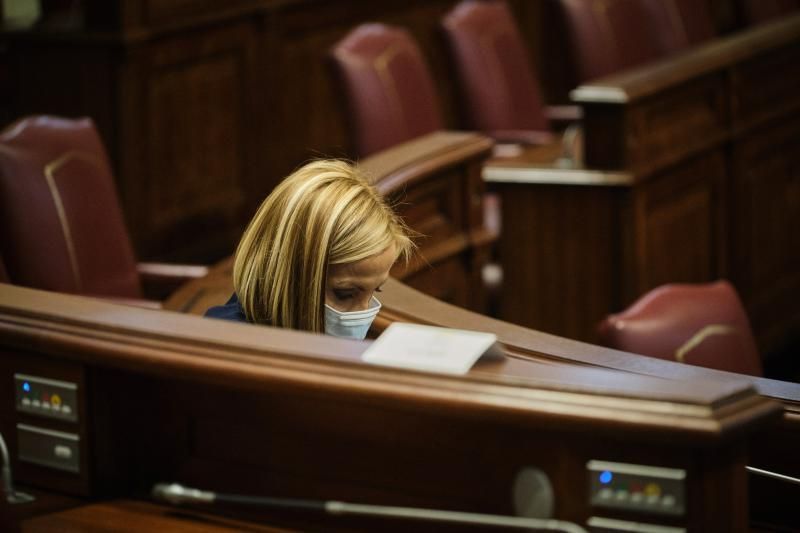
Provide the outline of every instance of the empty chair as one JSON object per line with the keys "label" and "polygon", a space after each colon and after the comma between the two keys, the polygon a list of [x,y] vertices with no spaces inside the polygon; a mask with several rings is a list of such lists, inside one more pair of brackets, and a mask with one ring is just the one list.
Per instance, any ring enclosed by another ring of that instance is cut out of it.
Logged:
{"label": "empty chair", "polygon": [[706,284],[669,284],[654,289],[645,295],[623,312],[610,315],[599,324],[598,331],[601,343],[610,347],[639,354],[705,367],[758,376],[762,376],[762,365],[747,316],[734,288],[725,280]]}
{"label": "empty chair", "polygon": [[707,1],[697,0],[641,0],[644,4],[653,33],[657,41],[660,51],[665,54],[676,52],[714,38],[716,34],[713,18]]}
{"label": "empty chair", "polygon": [[500,141],[526,142],[532,144],[540,144],[552,140],[550,125],[541,96],[537,78],[534,73],[522,38],[505,1],[500,0],[490,1],[467,0],[460,3],[447,14],[442,23],[459,79],[468,126],[485,132]]}
{"label": "empty chair", "polygon": [[[87,118],[75,120],[45,116],[21,119],[0,134],[0,250],[10,281],[15,284],[62,292],[130,299],[143,298],[141,275],[156,283],[163,282],[172,289],[187,278],[205,275],[206,268],[170,265],[137,264],[116,193],[109,161],[92,121]],[[168,289],[155,288],[156,293]]]}
{"label": "empty chair", "polygon": [[648,21],[648,13],[641,0],[561,0],[577,62],[578,76],[581,81],[586,81],[639,65],[658,58],[662,53]]}
{"label": "empty chair", "polygon": [[418,46],[405,29],[377,23],[359,25],[334,47],[331,53],[332,64],[341,84],[348,108],[348,116],[354,140],[356,156],[363,157],[380,150],[443,128],[443,118],[434,83],[426,62]]}

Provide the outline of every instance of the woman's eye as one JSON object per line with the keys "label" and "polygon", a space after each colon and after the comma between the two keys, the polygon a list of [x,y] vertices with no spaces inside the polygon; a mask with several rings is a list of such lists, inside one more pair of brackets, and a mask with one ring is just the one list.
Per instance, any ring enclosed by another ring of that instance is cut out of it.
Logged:
{"label": "woman's eye", "polygon": [[347,300],[353,297],[353,292],[347,291],[334,291],[334,296],[339,300]]}

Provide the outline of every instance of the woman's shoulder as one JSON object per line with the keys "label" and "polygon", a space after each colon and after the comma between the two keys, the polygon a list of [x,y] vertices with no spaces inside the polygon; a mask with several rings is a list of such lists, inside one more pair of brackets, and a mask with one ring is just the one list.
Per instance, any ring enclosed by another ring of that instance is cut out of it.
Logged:
{"label": "woman's shoulder", "polygon": [[205,312],[204,316],[212,318],[242,322],[248,322],[238,299],[238,296],[234,293],[224,305],[214,306],[210,308]]}

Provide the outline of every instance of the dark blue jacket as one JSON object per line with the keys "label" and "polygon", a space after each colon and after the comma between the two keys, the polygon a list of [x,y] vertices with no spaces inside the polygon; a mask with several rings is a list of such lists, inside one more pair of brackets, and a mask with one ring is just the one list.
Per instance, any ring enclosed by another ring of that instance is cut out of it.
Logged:
{"label": "dark blue jacket", "polygon": [[239,303],[238,296],[234,293],[225,305],[211,307],[205,312],[204,316],[214,318],[246,323],[248,322],[242,308]]}

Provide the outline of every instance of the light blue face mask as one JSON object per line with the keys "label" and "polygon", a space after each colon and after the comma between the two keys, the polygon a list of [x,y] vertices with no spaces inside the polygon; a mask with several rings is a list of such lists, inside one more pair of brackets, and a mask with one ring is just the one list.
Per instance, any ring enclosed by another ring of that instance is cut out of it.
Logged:
{"label": "light blue face mask", "polygon": [[373,296],[370,302],[368,309],[359,311],[345,312],[339,311],[325,304],[325,333],[333,336],[360,340],[364,339],[375,317],[381,308],[381,303]]}

